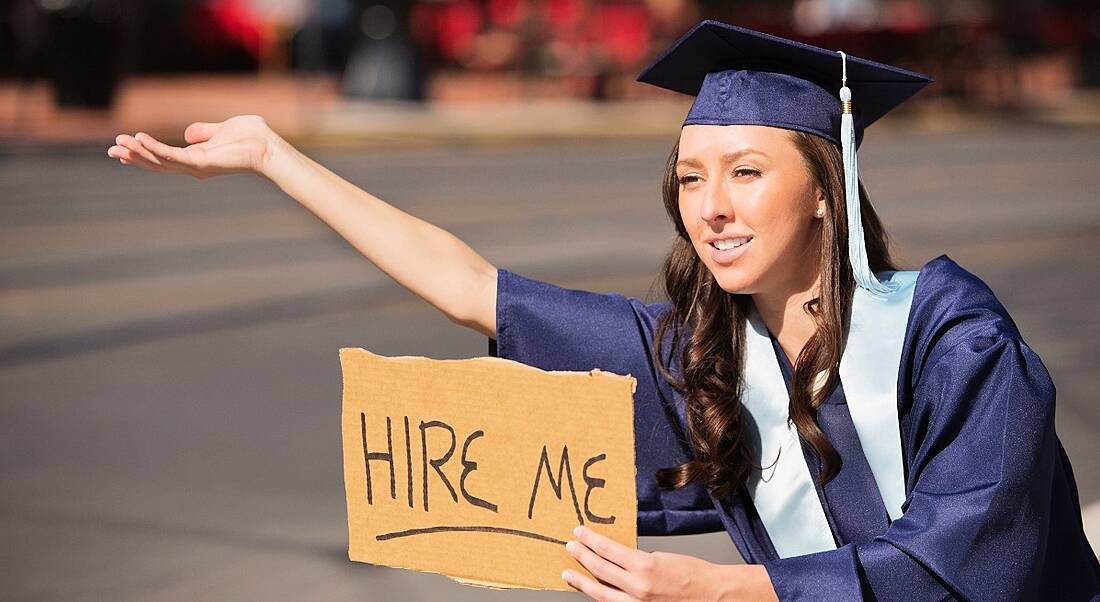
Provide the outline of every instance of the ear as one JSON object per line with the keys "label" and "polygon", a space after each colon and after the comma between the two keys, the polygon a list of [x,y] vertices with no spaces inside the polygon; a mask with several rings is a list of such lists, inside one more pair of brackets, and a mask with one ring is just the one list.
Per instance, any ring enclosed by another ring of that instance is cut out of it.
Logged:
{"label": "ear", "polygon": [[816,200],[815,214],[814,214],[816,218],[824,218],[827,209],[825,195],[819,188]]}

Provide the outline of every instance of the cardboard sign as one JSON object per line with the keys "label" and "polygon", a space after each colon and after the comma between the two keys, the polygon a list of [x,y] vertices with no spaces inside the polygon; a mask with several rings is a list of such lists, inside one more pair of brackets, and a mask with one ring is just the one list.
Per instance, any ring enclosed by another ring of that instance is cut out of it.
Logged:
{"label": "cardboard sign", "polygon": [[462,360],[435,360],[419,357],[383,357],[361,349],[340,349],[343,378],[342,432],[351,560],[440,573],[462,582],[493,587],[518,587],[572,591],[559,577],[564,568],[583,570],[563,549],[575,526],[582,523],[628,546],[637,547],[633,406],[634,378],[595,370],[588,372],[547,372],[506,359],[488,357]]}

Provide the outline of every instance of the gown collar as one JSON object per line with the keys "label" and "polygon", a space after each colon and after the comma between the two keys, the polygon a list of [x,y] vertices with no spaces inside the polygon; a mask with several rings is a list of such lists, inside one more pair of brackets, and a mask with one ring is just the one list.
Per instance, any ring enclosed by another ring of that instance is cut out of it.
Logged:
{"label": "gown collar", "polygon": [[[781,368],[772,340],[758,312],[753,307],[746,323],[743,405],[750,444],[757,467],[751,473],[746,488],[780,558],[834,549],[836,542],[803,453],[801,441],[788,413],[789,396]],[[901,354],[917,272],[879,272],[879,278],[896,283],[895,291],[882,300],[857,289],[854,295],[849,331],[839,370],[854,429],[874,481],[891,521],[901,515],[905,494],[898,407],[898,382]]]}

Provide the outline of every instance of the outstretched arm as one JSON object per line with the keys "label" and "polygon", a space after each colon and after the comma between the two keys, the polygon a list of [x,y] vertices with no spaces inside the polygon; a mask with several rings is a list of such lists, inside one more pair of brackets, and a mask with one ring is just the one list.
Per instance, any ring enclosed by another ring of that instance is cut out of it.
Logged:
{"label": "outstretched arm", "polygon": [[202,179],[220,174],[250,172],[265,176],[334,229],[391,278],[443,312],[452,322],[471,328],[494,339],[496,335],[496,268],[453,234],[402,211],[359,188],[303,154],[277,135],[259,116],[238,116],[219,123],[194,123],[185,130],[186,148],[169,146],[144,133],[119,135],[107,155],[155,172],[184,174]]}

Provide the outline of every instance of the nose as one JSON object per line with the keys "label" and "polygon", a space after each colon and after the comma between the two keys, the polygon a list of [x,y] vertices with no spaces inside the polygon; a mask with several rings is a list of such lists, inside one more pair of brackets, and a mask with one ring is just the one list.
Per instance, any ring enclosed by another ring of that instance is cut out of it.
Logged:
{"label": "nose", "polygon": [[700,206],[700,218],[711,225],[721,224],[733,218],[733,208],[725,185],[720,181],[706,187]]}

